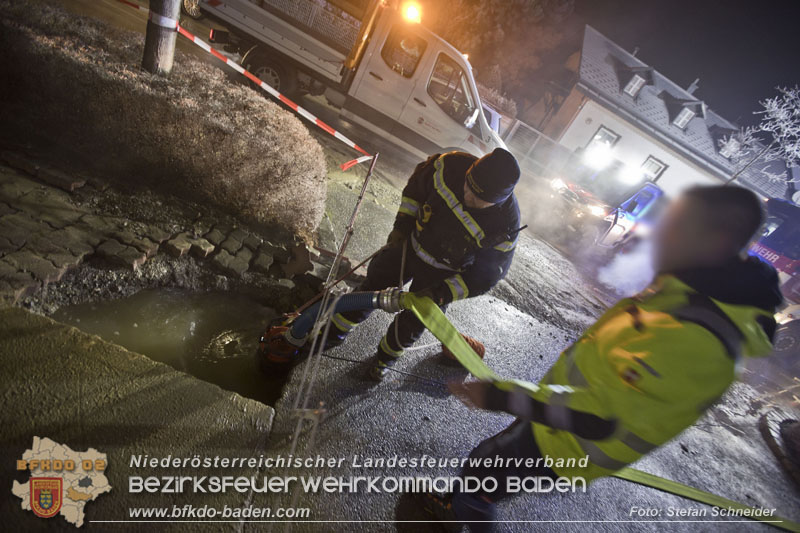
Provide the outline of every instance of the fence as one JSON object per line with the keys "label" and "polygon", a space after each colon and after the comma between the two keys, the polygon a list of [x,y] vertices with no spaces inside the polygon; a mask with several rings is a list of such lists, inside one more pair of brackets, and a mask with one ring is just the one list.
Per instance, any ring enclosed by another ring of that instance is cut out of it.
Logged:
{"label": "fence", "polygon": [[519,162],[523,176],[535,178],[546,178],[558,173],[564,168],[572,155],[571,151],[554,140],[548,137],[534,128],[516,119],[505,134],[504,140],[509,149]]}
{"label": "fence", "polygon": [[360,27],[360,21],[339,8],[328,3],[323,0],[251,0],[251,2],[263,8],[278,12],[291,19],[296,23],[330,40],[343,50],[350,50],[356,42]]}

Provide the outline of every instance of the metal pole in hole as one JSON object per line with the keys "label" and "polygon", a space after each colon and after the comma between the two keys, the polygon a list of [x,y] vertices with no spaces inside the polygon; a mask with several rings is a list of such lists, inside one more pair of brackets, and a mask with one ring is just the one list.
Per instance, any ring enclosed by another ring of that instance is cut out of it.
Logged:
{"label": "metal pole in hole", "polygon": [[[323,299],[317,317],[317,321],[325,315],[330,297],[330,287],[335,275],[338,271],[343,256],[354,230],[354,224],[368,185],[373,173],[379,155],[377,152],[373,157],[354,208],[332,266],[325,283],[326,288],[323,292]],[[301,400],[305,394],[310,396],[311,389],[319,357],[313,357],[313,353],[317,340],[316,336],[312,341],[312,354],[307,362],[303,367],[303,371],[299,382],[297,395],[292,408],[297,409],[302,404]],[[309,378],[309,367],[313,368]],[[317,329],[316,322],[312,332]]]}
{"label": "metal pole in hole", "polygon": [[[327,327],[322,330],[322,337],[326,336],[330,327],[331,309],[328,308],[336,305],[338,298],[331,298],[330,285],[339,269],[341,261],[350,239],[354,232],[354,224],[368,185],[373,173],[379,153],[376,153],[373,157],[341,243],[326,281],[326,288],[322,294],[323,300],[316,318],[319,323],[323,318],[328,321]],[[312,341],[311,355],[303,368],[297,393],[292,408],[295,414],[300,414],[295,429],[290,448],[292,454],[296,453],[304,418],[302,414],[307,410],[322,353],[324,346],[324,340],[316,336]],[[319,420],[312,420],[314,427],[312,431],[312,439],[316,434],[316,424]],[[294,505],[298,500],[299,496],[297,492],[291,497]],[[291,531],[291,523],[286,523],[285,532]],[[309,446],[313,444],[313,439],[308,444]],[[316,324],[312,331],[317,329]]]}
{"label": "metal pole in hole", "polygon": [[354,226],[357,215],[361,205],[368,185],[373,173],[379,154],[376,152],[373,157],[366,175],[358,198],[347,227],[340,246],[331,269],[326,280],[326,285],[331,283],[338,272],[341,261],[345,251],[354,232]]}

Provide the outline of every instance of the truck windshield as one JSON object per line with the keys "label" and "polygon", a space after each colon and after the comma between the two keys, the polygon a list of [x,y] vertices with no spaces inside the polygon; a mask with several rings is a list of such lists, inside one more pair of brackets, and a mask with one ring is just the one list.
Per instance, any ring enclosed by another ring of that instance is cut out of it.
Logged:
{"label": "truck windshield", "polygon": [[382,48],[381,55],[384,60],[389,67],[403,76],[408,78],[412,77],[422,56],[427,45],[426,41],[421,37],[412,33],[408,26],[403,24],[398,24],[393,27]]}
{"label": "truck windshield", "polygon": [[428,92],[441,109],[455,120],[462,124],[471,116],[476,108],[475,101],[470,91],[468,79],[463,70],[454,60],[445,54],[439,54],[431,78],[428,84]]}

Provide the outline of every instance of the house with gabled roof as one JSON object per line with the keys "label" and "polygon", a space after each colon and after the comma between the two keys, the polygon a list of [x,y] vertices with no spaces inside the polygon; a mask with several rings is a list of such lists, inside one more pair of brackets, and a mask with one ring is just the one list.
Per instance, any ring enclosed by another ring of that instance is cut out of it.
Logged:
{"label": "house with gabled roof", "polygon": [[[628,167],[639,169],[645,179],[656,182],[668,196],[674,196],[692,185],[726,183],[743,162],[734,160],[735,147],[723,142],[740,129],[737,125],[714,112],[707,103],[696,95],[697,81],[688,88],[683,88],[591,27],[586,25],[581,51],[566,66],[573,73],[559,84],[552,84],[550,93],[520,118],[570,150],[584,151],[599,143],[612,149],[613,157]],[[794,186],[783,180],[771,179],[754,165],[743,172],[737,183],[753,190],[765,198],[798,198]],[[783,168],[770,168],[772,175],[787,171]]]}

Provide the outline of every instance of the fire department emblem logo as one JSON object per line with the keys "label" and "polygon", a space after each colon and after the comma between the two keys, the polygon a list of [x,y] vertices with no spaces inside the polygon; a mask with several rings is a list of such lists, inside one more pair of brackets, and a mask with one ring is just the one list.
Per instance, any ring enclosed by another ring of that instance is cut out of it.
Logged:
{"label": "fire department emblem logo", "polygon": [[42,518],[49,518],[57,515],[62,506],[63,478],[30,478],[30,505],[33,512],[38,516]]}

